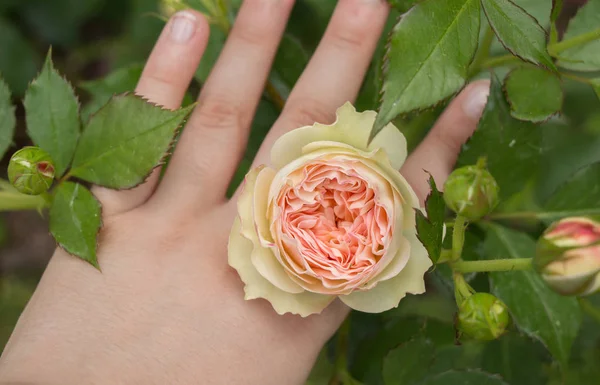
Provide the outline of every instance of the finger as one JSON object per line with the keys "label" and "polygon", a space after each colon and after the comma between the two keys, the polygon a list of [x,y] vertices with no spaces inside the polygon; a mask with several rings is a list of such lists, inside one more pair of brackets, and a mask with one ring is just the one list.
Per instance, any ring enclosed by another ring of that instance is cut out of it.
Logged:
{"label": "finger", "polygon": [[[192,11],[183,11],[174,15],[164,28],[146,64],[137,86],[135,92],[155,103],[170,109],[176,109],[180,107],[183,98],[207,44],[209,33],[208,23],[200,13]],[[156,187],[160,170],[156,169],[144,183],[130,190],[115,191],[95,186],[94,192],[103,204],[104,213],[109,215],[128,211],[144,203],[150,196]]]}
{"label": "finger", "polygon": [[473,83],[466,87],[454,101],[449,106],[436,123],[427,136],[408,159],[400,171],[411,184],[422,202],[430,191],[428,181],[429,173],[433,176],[438,186],[442,185],[454,167],[462,146],[474,132],[486,103],[489,92],[489,81],[484,80]]}
{"label": "finger", "polygon": [[254,163],[259,164],[268,163],[270,150],[274,142],[282,135],[289,130],[317,122],[328,123],[334,121],[336,109],[348,101],[353,101],[359,91],[389,12],[387,2],[379,0],[346,0],[339,2],[323,38],[311,61],[292,92],[280,117],[264,141]]}
{"label": "finger", "polygon": [[[183,133],[160,188],[157,192],[156,199],[164,197],[186,206],[193,202],[204,204],[224,199],[227,187],[245,147],[249,128],[264,87],[275,54],[293,4],[293,0],[246,0],[243,4],[224,48],[199,97],[199,105],[191,117]],[[199,194],[203,196],[202,203],[198,198]]]}

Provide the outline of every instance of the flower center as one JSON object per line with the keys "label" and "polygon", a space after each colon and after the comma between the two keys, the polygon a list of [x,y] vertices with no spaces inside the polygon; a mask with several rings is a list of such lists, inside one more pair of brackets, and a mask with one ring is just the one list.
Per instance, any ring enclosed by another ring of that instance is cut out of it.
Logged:
{"label": "flower center", "polygon": [[304,169],[304,177],[301,183],[284,190],[280,198],[282,232],[294,241],[302,259],[300,265],[306,265],[319,277],[333,279],[350,279],[357,275],[364,275],[365,270],[371,269],[384,255],[390,231],[388,213],[377,201],[377,192],[351,168],[343,168],[324,163],[308,164]]}

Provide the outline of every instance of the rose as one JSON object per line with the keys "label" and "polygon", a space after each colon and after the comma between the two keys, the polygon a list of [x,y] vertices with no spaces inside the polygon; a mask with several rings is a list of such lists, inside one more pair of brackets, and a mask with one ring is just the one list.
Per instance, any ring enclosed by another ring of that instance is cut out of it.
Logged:
{"label": "rose", "polygon": [[406,139],[391,123],[367,146],[368,136],[376,116],[374,111],[358,113],[349,102],[337,110],[337,121],[331,125],[316,124],[291,131],[280,138],[274,145],[271,152],[272,167],[261,166],[249,171],[238,201],[238,216],[232,228],[229,243],[229,264],[235,268],[244,283],[246,299],[265,298],[280,315],[289,312],[305,316],[320,312],[337,297],[351,308],[366,312],[381,312],[397,306],[406,293],[419,294],[425,291],[423,276],[431,265],[425,249],[416,237],[415,216],[418,200],[412,188],[398,171],[407,156]]}
{"label": "rose", "polygon": [[583,217],[564,218],[550,226],[539,240],[535,261],[537,267],[546,283],[555,291],[564,295],[586,295],[594,293],[600,289],[600,223]]}

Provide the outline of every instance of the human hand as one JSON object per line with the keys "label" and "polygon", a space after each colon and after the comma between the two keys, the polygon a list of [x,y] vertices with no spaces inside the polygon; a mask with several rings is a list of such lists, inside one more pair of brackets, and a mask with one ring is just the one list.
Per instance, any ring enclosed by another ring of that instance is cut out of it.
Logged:
{"label": "human hand", "polygon": [[[223,52],[201,92],[198,105],[182,135],[165,177],[158,186],[158,171],[141,186],[124,192],[95,188],[93,192],[103,204],[103,229],[100,236],[99,258],[102,274],[60,250],[56,251],[36,291],[19,322],[0,360],[0,380],[52,384],[301,384],[306,377],[318,352],[346,316],[349,309],[337,301],[319,315],[307,317],[277,315],[265,300],[244,301],[241,280],[227,264],[227,238],[236,213],[235,202],[225,199],[225,192],[245,148],[250,124],[293,2],[289,0],[245,0]],[[268,151],[276,139],[291,129],[316,122],[333,122],[336,108],[356,97],[389,11],[381,0],[341,0],[319,47],[290,96],[282,114],[263,143],[254,164],[268,163]],[[196,12],[178,13],[167,25],[147,63],[136,92],[168,108],[178,108],[206,46],[209,30],[205,19]],[[452,169],[461,145],[475,128],[487,96],[488,82],[478,82],[467,87],[455,100],[401,170],[422,200],[428,192],[426,169],[440,185]]]}

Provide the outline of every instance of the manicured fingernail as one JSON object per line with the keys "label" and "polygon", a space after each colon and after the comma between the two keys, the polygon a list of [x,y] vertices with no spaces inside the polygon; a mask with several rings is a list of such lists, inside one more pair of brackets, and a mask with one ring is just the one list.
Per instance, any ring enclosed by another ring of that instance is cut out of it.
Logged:
{"label": "manicured fingernail", "polygon": [[169,35],[172,41],[179,43],[184,43],[190,40],[194,33],[196,29],[196,17],[191,13],[187,11],[181,11],[174,15],[171,21],[170,31]]}
{"label": "manicured fingernail", "polygon": [[468,90],[468,94],[463,104],[463,110],[467,116],[474,120],[479,120],[486,105],[489,93],[489,83],[485,82],[481,82]]}

